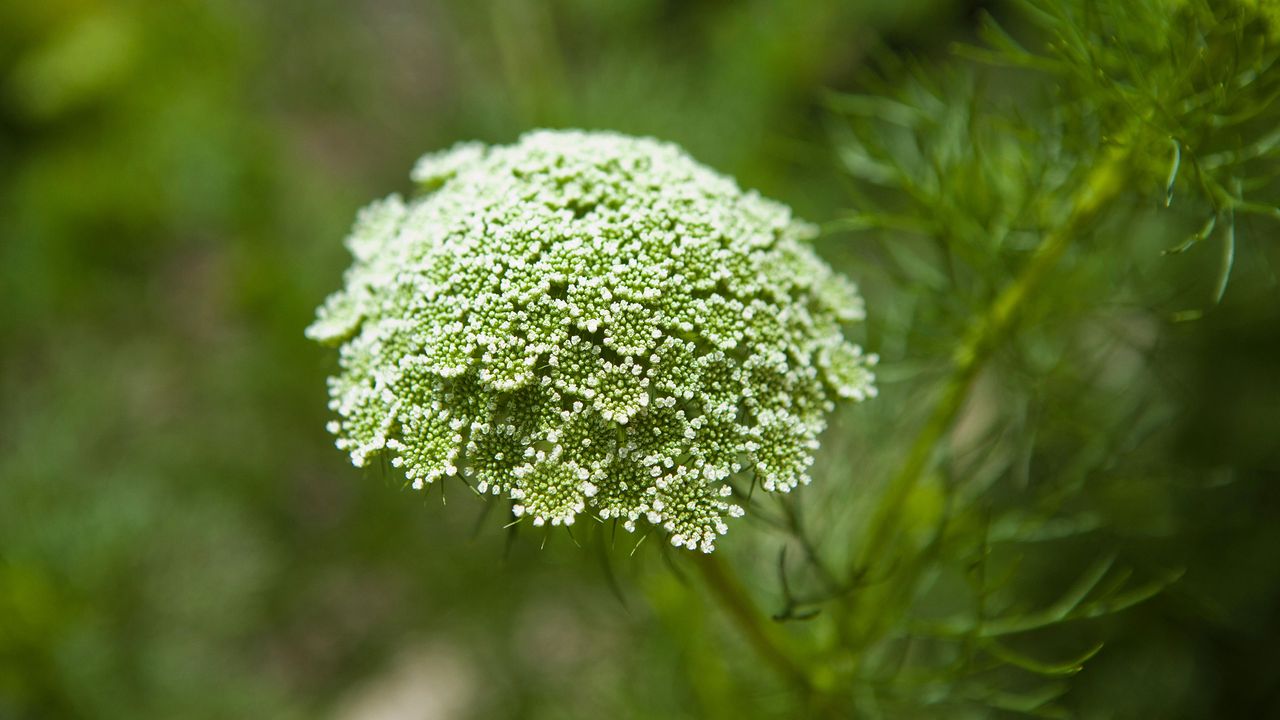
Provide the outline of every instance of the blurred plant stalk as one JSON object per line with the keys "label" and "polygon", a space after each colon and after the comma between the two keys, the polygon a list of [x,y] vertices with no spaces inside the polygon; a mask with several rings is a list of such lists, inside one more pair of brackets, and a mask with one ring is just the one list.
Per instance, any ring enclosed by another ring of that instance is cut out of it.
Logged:
{"label": "blurred plant stalk", "polygon": [[1046,234],[1016,279],[1004,289],[971,327],[953,357],[951,371],[933,411],[913,443],[899,471],[888,482],[864,536],[857,540],[854,556],[856,560],[849,572],[853,585],[868,574],[877,563],[876,558],[887,559],[893,567],[888,576],[846,596],[839,621],[853,641],[855,668],[859,657],[857,651],[880,639],[909,603],[909,596],[930,553],[929,547],[913,547],[905,540],[914,529],[929,532],[932,528],[911,528],[903,525],[915,515],[903,511],[913,493],[933,467],[937,457],[969,395],[973,382],[991,355],[1014,331],[1025,300],[1045,283],[1069,246],[1095,221],[1122,192],[1130,172],[1130,145],[1120,144],[1110,149],[1084,180],[1076,194],[1071,214],[1057,229]]}

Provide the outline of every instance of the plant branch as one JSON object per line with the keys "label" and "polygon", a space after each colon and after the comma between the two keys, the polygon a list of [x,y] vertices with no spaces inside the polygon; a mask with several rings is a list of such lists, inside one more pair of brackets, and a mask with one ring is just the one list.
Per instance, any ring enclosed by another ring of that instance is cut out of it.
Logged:
{"label": "plant branch", "polygon": [[725,565],[719,554],[697,554],[692,561],[714,598],[727,613],[754,651],[765,661],[789,684],[807,694],[815,690],[813,679],[787,645],[778,627],[770,623],[754,604],[747,592],[730,568]]}
{"label": "plant branch", "polygon": [[905,463],[888,484],[861,544],[855,551],[853,573],[855,577],[866,571],[874,557],[894,552],[902,529],[899,521],[908,498],[935,462],[937,448],[949,431],[963,405],[975,376],[994,351],[1007,337],[1028,297],[1036,291],[1073,242],[1123,190],[1128,168],[1128,152],[1121,146],[1110,149],[1085,177],[1072,203],[1069,216],[1056,228],[1047,233],[1017,278],[999,294],[988,309],[970,328],[953,357],[953,367],[944,389],[927,421],[911,446]]}

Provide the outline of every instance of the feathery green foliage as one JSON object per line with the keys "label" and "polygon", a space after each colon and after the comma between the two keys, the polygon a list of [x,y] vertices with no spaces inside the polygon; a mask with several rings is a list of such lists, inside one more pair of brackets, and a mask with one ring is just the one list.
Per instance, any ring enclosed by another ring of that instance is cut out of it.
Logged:
{"label": "feathery green foliage", "polygon": [[[1121,491],[1144,456],[1174,441],[1167,424],[1179,401],[1157,374],[1160,346],[1176,322],[1201,315],[1185,306],[1220,304],[1235,269],[1255,283],[1268,277],[1266,245],[1240,269],[1237,220],[1245,212],[1275,221],[1280,147],[1280,74],[1274,70],[1280,51],[1264,20],[1247,4],[1200,2],[1099,3],[1020,2],[1023,41],[986,17],[980,46],[957,45],[955,62],[929,67],[886,56],[870,94],[830,96],[828,105],[843,119],[832,127],[857,210],[827,227],[868,239],[889,277],[867,290],[910,295],[910,315],[871,323],[887,362],[885,399],[930,407],[856,527],[821,528],[790,523],[818,589],[784,587],[788,618],[826,609],[837,640],[826,647],[848,662],[833,703],[871,714],[934,711],[982,714],[999,711],[1048,717],[1068,716],[1065,682],[1102,648],[1099,641],[1071,641],[1066,626],[1129,608],[1168,587],[1182,573],[1176,562],[1137,578],[1102,544],[1105,559],[1081,568],[1078,579],[1050,578],[1056,597],[1018,581],[1019,562],[1125,529],[1108,527],[1088,498]],[[1217,245],[1200,299],[1170,290],[1168,252],[1189,252],[1212,237]],[[1019,650],[1027,638],[1062,647],[1056,660]],[[1140,472],[1192,482],[1185,471],[1155,462]],[[1073,418],[1092,424],[1087,446],[1072,449]],[[892,361],[914,359],[918,369],[895,380]],[[831,556],[848,558],[848,573],[833,579]],[[813,673],[840,667],[819,660]]]}

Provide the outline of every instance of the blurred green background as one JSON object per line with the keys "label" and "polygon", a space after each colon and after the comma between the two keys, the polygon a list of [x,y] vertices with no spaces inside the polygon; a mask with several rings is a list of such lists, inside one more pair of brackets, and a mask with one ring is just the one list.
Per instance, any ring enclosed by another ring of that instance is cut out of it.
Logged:
{"label": "blurred green background", "polygon": [[[499,510],[489,514],[460,487],[426,496],[405,492],[389,470],[354,471],[325,435],[325,379],[335,358],[301,336],[317,304],[338,285],[348,258],[340,242],[358,207],[375,197],[410,189],[406,173],[418,155],[465,139],[506,142],[541,125],[605,128],[677,141],[699,159],[822,223],[851,204],[831,152],[824,89],[857,89],[863,60],[873,46],[928,59],[973,33],[979,3],[942,0],[539,2],[273,0],[45,0],[0,3],[0,718],[623,718],[730,717],[777,698],[753,696],[753,673],[725,667],[740,647],[701,626],[721,622],[660,554],[643,552],[605,562],[561,535],[507,537]],[[1159,447],[1161,463],[1220,478],[1213,490],[1136,477],[1110,505],[1153,524],[1120,543],[1138,561],[1186,569],[1183,582],[1107,625],[1108,647],[1082,675],[1067,704],[1084,717],[1263,717],[1280,709],[1280,459],[1280,317],[1273,292],[1244,296],[1169,340],[1179,403],[1160,420],[1176,440]],[[874,350],[895,302],[873,267],[837,247],[828,253],[867,288]],[[884,399],[876,441],[890,443],[897,410]],[[1089,436],[1087,424],[1059,429],[1063,438]],[[741,522],[724,544],[754,532]]]}

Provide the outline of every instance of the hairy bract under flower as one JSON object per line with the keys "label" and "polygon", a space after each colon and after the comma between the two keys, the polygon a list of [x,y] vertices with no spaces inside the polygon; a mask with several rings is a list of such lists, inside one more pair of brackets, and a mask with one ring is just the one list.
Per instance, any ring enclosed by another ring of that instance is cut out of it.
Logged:
{"label": "hairy bract under flower", "polygon": [[355,258],[342,289],[323,304],[307,336],[340,347],[340,372],[329,381],[337,444],[360,466],[382,452],[419,488],[443,477],[459,475],[481,493],[509,497],[515,514],[536,524],[572,524],[581,514],[620,521],[630,531],[642,520],[667,531],[673,544],[710,552],[728,517],[741,515],[728,481],[751,478],[767,491],[785,492],[808,481],[808,469],[834,398],[860,400],[873,395],[872,357],[844,338],[841,328],[864,318],[863,303],[854,285],[818,258],[808,244],[815,229],[793,218],[787,207],[740,189],[732,180],[701,166],[673,144],[605,132],[534,131],[504,148],[466,143],[420,159],[412,175],[426,193],[408,202],[395,194],[363,209],[346,244]]}

